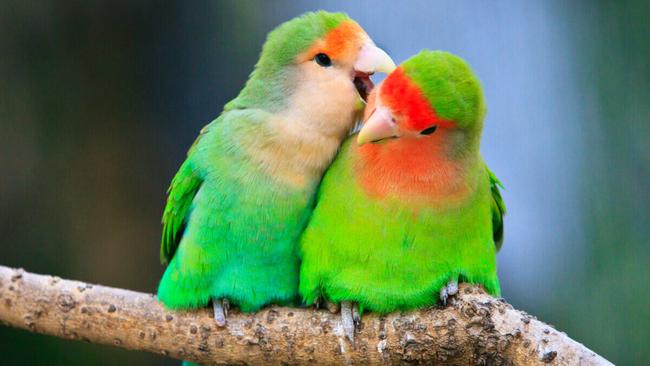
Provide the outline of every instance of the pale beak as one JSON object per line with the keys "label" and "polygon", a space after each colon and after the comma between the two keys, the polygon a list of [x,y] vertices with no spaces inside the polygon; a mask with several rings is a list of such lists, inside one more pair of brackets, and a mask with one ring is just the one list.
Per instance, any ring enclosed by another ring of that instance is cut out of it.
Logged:
{"label": "pale beak", "polygon": [[391,113],[386,107],[378,106],[373,112],[366,122],[364,124],[357,137],[357,143],[360,145],[370,142],[378,141],[387,138],[399,136],[398,130]]}
{"label": "pale beak", "polygon": [[394,62],[386,52],[376,46],[370,41],[363,46],[359,52],[357,60],[354,66],[355,71],[370,74],[377,72],[382,72],[388,74],[392,72],[396,67]]}

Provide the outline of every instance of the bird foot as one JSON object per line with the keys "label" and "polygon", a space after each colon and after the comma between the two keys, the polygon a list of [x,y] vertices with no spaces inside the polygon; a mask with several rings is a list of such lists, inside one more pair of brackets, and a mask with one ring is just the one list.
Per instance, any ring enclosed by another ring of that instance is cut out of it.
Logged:
{"label": "bird foot", "polygon": [[354,335],[356,328],[361,322],[361,318],[358,305],[356,302],[344,301],[340,304],[342,323],[346,336],[353,345],[354,343]]}
{"label": "bird foot", "polygon": [[325,307],[329,312],[334,314],[339,312],[340,310],[340,304],[325,300],[324,305]]}
{"label": "bird foot", "polygon": [[314,300],[313,305],[316,310],[319,310],[321,307],[327,310],[331,313],[335,314],[339,312],[341,306],[337,303],[332,302],[321,297],[318,297]]}
{"label": "bird foot", "polygon": [[458,292],[458,281],[456,280],[451,280],[440,290],[439,297],[443,304],[443,306],[446,306],[448,298],[457,294]]}
{"label": "bird foot", "polygon": [[212,301],[214,313],[214,319],[217,326],[222,327],[226,326],[226,320],[230,307],[229,300],[224,298],[220,299],[213,298]]}

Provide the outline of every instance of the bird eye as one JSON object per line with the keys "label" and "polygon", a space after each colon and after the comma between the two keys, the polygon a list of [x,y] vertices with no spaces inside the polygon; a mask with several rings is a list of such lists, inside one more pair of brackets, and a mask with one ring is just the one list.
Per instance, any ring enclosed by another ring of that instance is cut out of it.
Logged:
{"label": "bird eye", "polygon": [[332,65],[332,62],[330,58],[327,54],[323,53],[318,53],[314,58],[317,64],[323,67],[328,67]]}
{"label": "bird eye", "polygon": [[420,134],[425,135],[429,135],[435,132],[437,128],[436,124],[420,132]]}

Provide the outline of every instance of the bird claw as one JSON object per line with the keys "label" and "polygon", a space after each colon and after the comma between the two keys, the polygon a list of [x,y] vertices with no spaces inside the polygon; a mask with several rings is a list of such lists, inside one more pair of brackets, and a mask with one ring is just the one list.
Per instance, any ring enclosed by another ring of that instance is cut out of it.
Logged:
{"label": "bird claw", "polygon": [[453,280],[448,281],[447,285],[443,286],[443,287],[440,291],[439,296],[443,306],[446,306],[448,298],[457,294],[458,292],[458,282],[459,281],[451,279]]}
{"label": "bird claw", "polygon": [[355,326],[355,327],[360,325],[361,321],[361,317],[358,304],[356,302],[352,304],[352,316]]}
{"label": "bird claw", "polygon": [[340,304],[332,302],[324,298],[319,296],[314,300],[313,305],[314,306],[316,310],[318,310],[322,307],[330,312],[330,313],[335,314],[339,312],[340,308]]}
{"label": "bird claw", "polygon": [[354,343],[354,335],[356,328],[360,323],[361,319],[358,304],[347,301],[343,301],[340,305],[342,322],[343,328],[346,336],[353,345]]}
{"label": "bird claw", "polygon": [[446,306],[448,297],[449,296],[448,293],[446,285],[445,287],[444,285],[440,291],[439,296],[443,306]]}
{"label": "bird claw", "polygon": [[336,303],[329,301],[324,301],[325,307],[329,312],[334,314],[339,312],[340,308],[340,305]]}
{"label": "bird claw", "polygon": [[447,291],[449,296],[453,296],[457,294],[459,289],[457,280],[450,280],[447,285]]}
{"label": "bird claw", "polygon": [[222,301],[225,316],[227,317],[230,309],[230,304],[228,299],[227,298],[223,298]]}
{"label": "bird claw", "polygon": [[226,320],[230,306],[228,299],[213,299],[212,301],[214,313],[214,319],[217,326],[222,327],[226,326]]}

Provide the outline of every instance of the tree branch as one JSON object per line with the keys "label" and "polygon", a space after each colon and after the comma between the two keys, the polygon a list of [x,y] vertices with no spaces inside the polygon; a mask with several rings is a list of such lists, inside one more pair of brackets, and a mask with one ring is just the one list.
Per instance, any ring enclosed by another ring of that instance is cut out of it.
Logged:
{"label": "tree branch", "polygon": [[403,363],[536,365],[541,364],[574,365],[612,365],[608,361],[562,333],[511,306],[501,299],[494,299],[477,287],[462,285],[456,298],[444,309],[433,308],[407,313],[396,313],[385,316],[365,313],[354,346],[345,339],[338,315],[322,310],[271,307],[254,314],[230,313],[225,329],[215,326],[210,309],[188,312],[168,311],[156,300],[154,295],[60,279],[56,277],[27,273],[22,270],[0,266],[0,323],[39,333],[161,354],[166,356],[208,364],[397,364]]}

